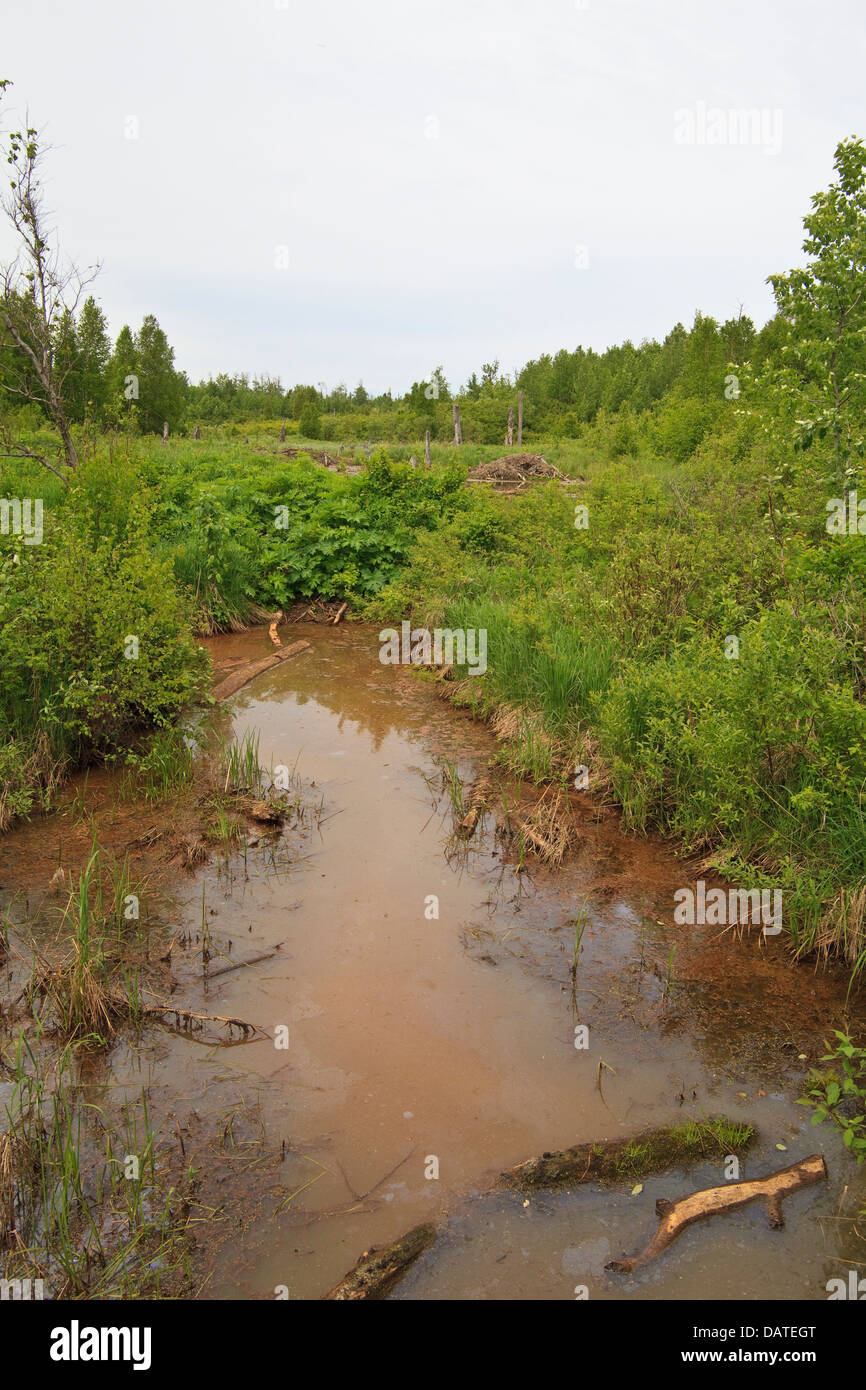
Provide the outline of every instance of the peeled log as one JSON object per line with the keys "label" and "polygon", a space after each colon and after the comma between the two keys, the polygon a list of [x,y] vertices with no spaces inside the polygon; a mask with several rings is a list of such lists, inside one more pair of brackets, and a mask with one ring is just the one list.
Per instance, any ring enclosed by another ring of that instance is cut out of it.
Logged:
{"label": "peeled log", "polygon": [[687,1226],[706,1217],[736,1209],[756,1200],[764,1200],[770,1227],[779,1230],[784,1224],[781,1202],[784,1197],[804,1186],[827,1179],[827,1171],[823,1156],[816,1154],[765,1178],[734,1183],[701,1191],[671,1202],[663,1198],[656,1200],[656,1212],[660,1219],[659,1227],[646,1249],[635,1257],[610,1262],[605,1266],[609,1271],[629,1274],[636,1268],[654,1258],[670,1245]]}
{"label": "peeled log", "polygon": [[301,640],[263,659],[249,663],[234,671],[215,687],[211,694],[216,702],[221,702],[234,694],[256,676],[279,663],[310,648],[311,644],[305,640]]}
{"label": "peeled log", "polygon": [[408,1268],[436,1239],[436,1226],[428,1223],[414,1228],[390,1245],[365,1252],[354,1267],[324,1298],[339,1301],[382,1300],[402,1277]]}

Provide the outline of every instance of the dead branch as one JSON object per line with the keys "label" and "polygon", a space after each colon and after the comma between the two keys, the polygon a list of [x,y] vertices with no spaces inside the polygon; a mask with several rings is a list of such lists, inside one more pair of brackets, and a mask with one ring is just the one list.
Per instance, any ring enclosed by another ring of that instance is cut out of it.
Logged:
{"label": "dead branch", "polygon": [[[254,1042],[271,1036],[263,1028],[240,1019],[193,1011],[165,1002],[152,1004],[138,1003],[137,1012],[164,1024],[173,1031],[209,1045],[224,1046],[236,1046],[244,1042]],[[229,1039],[217,1039],[194,1036],[201,1025],[209,1022],[221,1024],[229,1029]],[[231,1029],[238,1029],[243,1035],[242,1039],[231,1038]],[[129,1009],[129,1001],[124,999],[125,1006]]]}
{"label": "dead branch", "polygon": [[207,972],[207,980],[211,981],[219,977],[235,971],[273,958],[279,953],[275,950],[259,954],[244,960],[225,965],[215,970]]}
{"label": "dead branch", "polygon": [[605,1268],[616,1273],[630,1273],[637,1267],[656,1257],[673,1242],[686,1227],[697,1221],[723,1212],[737,1209],[758,1199],[765,1203],[769,1224],[773,1230],[784,1226],[781,1199],[800,1188],[826,1179],[827,1171],[823,1156],[816,1154],[764,1178],[734,1183],[701,1191],[672,1202],[662,1197],[656,1201],[656,1212],[660,1219],[658,1229],[646,1249],[636,1256],[608,1263]]}

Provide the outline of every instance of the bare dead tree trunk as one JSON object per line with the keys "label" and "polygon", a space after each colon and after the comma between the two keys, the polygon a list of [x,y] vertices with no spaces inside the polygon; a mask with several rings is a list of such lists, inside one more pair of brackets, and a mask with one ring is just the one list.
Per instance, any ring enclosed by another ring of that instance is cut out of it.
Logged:
{"label": "bare dead tree trunk", "polygon": [[506,442],[506,446],[513,447],[514,425],[514,410],[513,406],[509,406],[508,413]]}
{"label": "bare dead tree trunk", "polygon": [[64,410],[62,408],[55,411],[55,421],[61,438],[61,442],[65,459],[70,468],[77,468],[79,461],[76,448],[72,438],[69,424]]}
{"label": "bare dead tree trunk", "polygon": [[517,440],[518,448],[522,447],[523,439],[523,390],[518,391],[518,427]]}
{"label": "bare dead tree trunk", "polygon": [[200,427],[197,423],[194,429],[194,433],[193,438],[197,441],[201,439],[201,434]]}
{"label": "bare dead tree trunk", "polygon": [[463,441],[459,405],[455,402],[452,408],[454,431],[454,445],[461,445]]}
{"label": "bare dead tree trunk", "polygon": [[429,469],[431,466],[430,431],[428,428],[425,433],[425,467]]}
{"label": "bare dead tree trunk", "polygon": [[162,441],[163,445],[167,445],[168,440],[169,436],[169,425],[167,421],[165,421],[163,426]]}
{"label": "bare dead tree trunk", "polygon": [[9,133],[6,163],[9,177],[8,190],[0,199],[0,206],[18,239],[16,257],[0,270],[0,346],[12,350],[0,362],[0,378],[4,391],[39,405],[47,412],[60,437],[65,467],[75,470],[79,461],[71,430],[64,383],[73,363],[57,358],[58,333],[66,321],[72,323],[84,286],[93,279],[99,267],[83,272],[62,258],[45,210],[39,175],[42,154],[36,129]]}
{"label": "bare dead tree trunk", "polygon": [[285,418],[281,422],[281,426],[279,440],[280,444],[284,444],[286,437],[286,431]]}

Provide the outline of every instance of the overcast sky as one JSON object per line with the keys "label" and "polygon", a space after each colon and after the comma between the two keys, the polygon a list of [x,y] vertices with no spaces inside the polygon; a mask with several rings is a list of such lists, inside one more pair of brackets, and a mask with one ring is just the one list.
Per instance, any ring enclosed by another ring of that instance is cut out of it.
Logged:
{"label": "overcast sky", "polygon": [[[104,261],[96,289],[114,332],[154,312],[192,380],[222,371],[279,375],[284,383],[342,381],[401,392],[440,362],[453,384],[496,356],[507,371],[546,351],[663,336],[677,320],[690,324],[697,308],[724,320],[743,309],[761,324],[773,309],[765,276],[801,262],[802,219],[812,194],[831,180],[834,145],[849,134],[866,135],[866,8],[858,0],[427,0],[152,0],[137,5],[110,0],[3,0],[2,76],[13,80],[2,121],[7,130],[24,107],[52,144],[45,177],[66,248],[82,261]],[[757,124],[741,125],[737,111],[760,112]]]}

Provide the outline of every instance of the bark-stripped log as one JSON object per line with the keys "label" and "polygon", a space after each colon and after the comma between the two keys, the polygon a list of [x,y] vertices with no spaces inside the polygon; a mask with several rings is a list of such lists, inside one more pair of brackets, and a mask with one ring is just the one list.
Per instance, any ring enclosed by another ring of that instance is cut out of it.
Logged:
{"label": "bark-stripped log", "polygon": [[804,1186],[827,1179],[827,1171],[823,1156],[816,1154],[764,1178],[730,1184],[701,1191],[672,1202],[662,1197],[656,1201],[656,1212],[660,1219],[659,1227],[646,1249],[636,1256],[608,1263],[606,1268],[613,1272],[628,1273],[657,1256],[671,1244],[685,1228],[696,1221],[727,1211],[734,1210],[756,1200],[764,1200],[770,1226],[774,1229],[783,1227],[782,1198]]}
{"label": "bark-stripped log", "polygon": [[214,688],[212,694],[215,701],[220,702],[234,694],[256,676],[268,669],[310,648],[311,643],[302,640],[271,655],[258,661],[250,663],[233,672]]}

